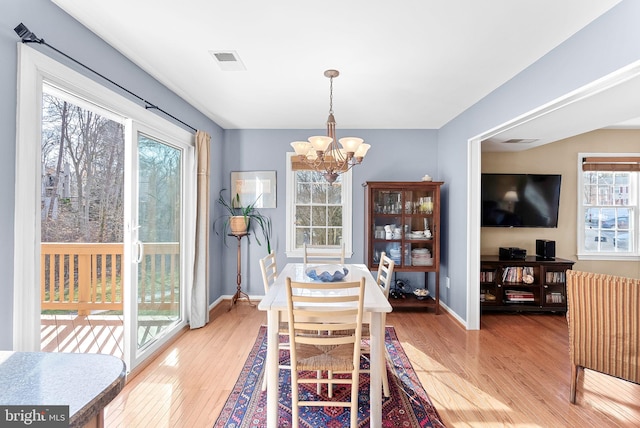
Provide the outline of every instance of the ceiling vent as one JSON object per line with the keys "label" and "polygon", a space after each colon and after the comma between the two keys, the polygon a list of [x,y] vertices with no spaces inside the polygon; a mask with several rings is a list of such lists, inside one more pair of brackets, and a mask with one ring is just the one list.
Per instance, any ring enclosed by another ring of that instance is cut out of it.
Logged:
{"label": "ceiling vent", "polygon": [[235,51],[209,51],[218,65],[222,71],[246,71],[244,64]]}
{"label": "ceiling vent", "polygon": [[535,139],[510,139],[505,141],[504,141],[501,143],[508,144],[527,144],[532,143],[539,140]]}

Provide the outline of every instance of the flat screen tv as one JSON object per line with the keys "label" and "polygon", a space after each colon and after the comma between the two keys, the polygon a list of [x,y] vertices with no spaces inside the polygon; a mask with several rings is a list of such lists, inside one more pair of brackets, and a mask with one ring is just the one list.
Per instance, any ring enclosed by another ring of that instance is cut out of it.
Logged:
{"label": "flat screen tv", "polygon": [[505,174],[483,173],[481,177],[482,227],[536,227],[557,228],[560,196],[561,174]]}

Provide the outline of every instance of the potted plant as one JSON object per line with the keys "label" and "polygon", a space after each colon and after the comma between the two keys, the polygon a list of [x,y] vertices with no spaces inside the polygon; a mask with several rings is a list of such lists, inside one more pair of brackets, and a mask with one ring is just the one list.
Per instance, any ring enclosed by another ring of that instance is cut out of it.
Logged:
{"label": "potted plant", "polygon": [[[264,215],[255,207],[257,200],[245,206],[241,204],[240,197],[238,193],[230,199],[226,199],[224,193],[226,189],[221,189],[217,201],[228,212],[214,221],[214,229],[218,235],[222,234],[226,246],[226,238],[227,234],[239,235],[247,233],[253,229],[256,241],[258,245],[262,245],[257,232],[259,231],[266,243],[267,247],[267,253],[271,252],[270,238],[271,240],[272,227],[270,218]],[[220,230],[216,229],[216,224],[220,224]]]}

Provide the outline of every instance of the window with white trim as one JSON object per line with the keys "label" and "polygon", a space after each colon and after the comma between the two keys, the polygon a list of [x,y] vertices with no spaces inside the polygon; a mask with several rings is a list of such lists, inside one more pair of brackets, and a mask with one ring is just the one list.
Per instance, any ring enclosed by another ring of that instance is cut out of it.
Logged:
{"label": "window with white trim", "polygon": [[288,257],[303,257],[303,243],[314,245],[339,245],[344,241],[346,254],[351,255],[352,243],[351,225],[352,195],[351,171],[340,174],[334,183],[328,183],[321,173],[306,169],[301,165],[297,165],[295,161],[295,153],[287,153],[286,242],[286,252]]}
{"label": "window with white trim", "polygon": [[627,155],[617,154],[580,154],[579,160],[578,195],[578,255],[579,259],[606,260],[621,260],[636,259],[640,257],[640,252],[638,247],[639,237],[638,223],[640,192],[639,180],[640,176],[640,157],[636,154]]}

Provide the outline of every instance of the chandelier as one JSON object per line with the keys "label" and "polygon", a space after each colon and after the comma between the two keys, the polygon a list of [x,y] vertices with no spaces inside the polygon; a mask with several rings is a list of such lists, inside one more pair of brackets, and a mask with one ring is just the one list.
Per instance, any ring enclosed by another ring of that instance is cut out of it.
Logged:
{"label": "chandelier", "polygon": [[[333,112],[333,79],[340,75],[338,70],[325,70],[324,76],[330,78],[330,94],[329,115],[327,121],[327,136],[310,136],[307,141],[296,141],[291,143],[298,157],[299,161],[322,174],[329,183],[335,182],[339,174],[346,172],[355,165],[360,164],[370,147],[363,139],[355,137],[344,137],[336,141],[335,130],[336,124]],[[339,142],[342,147],[337,146]]]}

